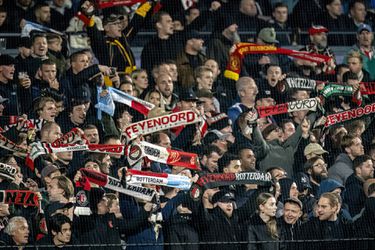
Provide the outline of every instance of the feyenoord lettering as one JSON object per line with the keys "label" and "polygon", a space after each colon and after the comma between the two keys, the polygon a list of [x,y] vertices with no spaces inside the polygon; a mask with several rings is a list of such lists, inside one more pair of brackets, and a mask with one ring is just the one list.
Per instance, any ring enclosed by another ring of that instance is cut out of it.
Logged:
{"label": "feyenoord lettering", "polygon": [[12,180],[14,180],[14,177],[17,172],[17,169],[12,166],[2,163],[0,163],[0,176],[11,179]]}
{"label": "feyenoord lettering", "polygon": [[146,135],[155,132],[175,127],[182,125],[186,125],[199,122],[201,120],[196,113],[192,111],[184,111],[146,120],[131,124],[125,128],[123,132],[128,140],[132,140],[140,135]]}
{"label": "feyenoord lettering", "polygon": [[0,191],[0,202],[2,202],[8,204],[12,204],[28,206],[39,206],[38,196],[37,196],[35,192],[22,190],[8,190],[4,191]]}
{"label": "feyenoord lettering", "polygon": [[328,115],[327,117],[327,121],[324,127],[328,127],[335,124],[343,122],[361,117],[364,115],[368,115],[374,113],[375,113],[375,103],[371,103],[373,104],[366,105],[365,107],[361,107],[356,109],[353,109],[334,114]]}
{"label": "feyenoord lettering", "polygon": [[310,98],[308,99],[295,101],[281,104],[273,105],[274,106],[260,107],[258,109],[259,117],[268,117],[266,116],[281,114],[291,112],[307,110],[316,111],[317,105],[318,107],[318,102],[316,98]]}
{"label": "feyenoord lettering", "polygon": [[271,176],[269,173],[253,172],[244,172],[240,173],[236,173],[236,180],[240,180],[238,181],[244,180],[248,180],[263,181],[268,182],[266,181],[271,181]]}

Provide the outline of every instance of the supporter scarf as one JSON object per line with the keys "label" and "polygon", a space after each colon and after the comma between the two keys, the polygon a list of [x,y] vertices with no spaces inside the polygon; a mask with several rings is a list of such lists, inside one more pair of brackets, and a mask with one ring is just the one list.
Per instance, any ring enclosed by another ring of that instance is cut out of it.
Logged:
{"label": "supporter scarf", "polygon": [[[126,105],[130,107],[147,116],[150,110],[151,110],[156,106],[153,104],[138,98],[132,96],[117,89],[111,87],[107,87],[108,95],[103,97],[99,95],[102,91],[102,88],[98,87],[97,89],[98,93],[98,104],[94,106],[100,110],[97,111],[104,111],[105,112],[112,116],[114,115],[115,107],[114,102],[118,102]],[[101,120],[101,116],[100,112],[98,112],[98,119]]]}
{"label": "supporter scarf", "polygon": [[175,113],[171,114],[157,117],[130,124],[124,129],[123,133],[126,137],[128,141],[135,139],[138,135],[145,135],[164,130],[180,126],[185,125],[196,123],[201,121],[201,119],[195,112],[191,111],[182,111]]}
{"label": "supporter scarf", "polygon": [[322,84],[323,82],[305,78],[286,78],[285,81],[286,85],[288,89],[295,89],[312,91],[316,90],[316,86],[319,84]]}
{"label": "supporter scarf", "polygon": [[260,45],[249,43],[240,43],[235,46],[234,50],[230,53],[230,57],[224,75],[227,78],[237,81],[239,77],[241,70],[244,56],[248,54],[281,54],[286,55],[300,59],[318,63],[326,63],[333,59],[329,56],[303,51],[299,51],[282,48],[279,48],[275,46],[269,45]]}
{"label": "supporter scarf", "polygon": [[308,99],[302,100],[289,102],[287,103],[279,104],[271,106],[263,107],[258,107],[258,113],[260,118],[266,117],[268,116],[281,114],[298,111],[308,110],[312,111],[316,111],[317,108],[319,103],[317,99],[318,98],[310,98]]}
{"label": "supporter scarf", "polygon": [[8,204],[27,206],[39,207],[39,202],[38,197],[36,193],[32,191],[20,190],[6,190],[4,191],[0,191],[0,202]]}
{"label": "supporter scarf", "polygon": [[21,37],[27,36],[28,37],[30,36],[30,32],[34,30],[50,33],[54,33],[60,35],[60,36],[64,36],[64,34],[59,31],[47,27],[30,21],[26,21],[26,24],[22,30]]}
{"label": "supporter scarf", "polygon": [[14,167],[0,162],[0,176],[1,178],[10,179],[8,180],[14,181],[16,173],[17,173],[17,169]]}
{"label": "supporter scarf", "polygon": [[37,129],[35,130],[40,131],[42,127],[42,126],[47,122],[42,119],[31,119],[24,121],[23,117],[13,116],[1,116],[0,122],[0,126],[3,128],[0,131],[1,133],[9,131],[12,127],[17,127],[23,123],[24,123],[22,127],[21,127],[19,131],[22,132],[26,132],[31,129]]}
{"label": "supporter scarf", "polygon": [[26,158],[26,165],[34,172],[34,160],[38,157],[45,154],[56,153],[61,152],[80,151],[88,149],[87,142],[85,138],[82,130],[78,128],[73,128],[73,129],[52,143],[36,142],[30,144],[31,148],[29,153]]}
{"label": "supporter scarf", "polygon": [[104,153],[124,155],[125,151],[125,145],[117,145],[97,144],[99,145],[93,144],[57,144],[51,143],[53,144],[38,142],[31,144],[31,150],[26,160],[26,165],[30,167],[34,171],[34,162],[36,158],[42,155],[53,153],[69,152],[80,151],[87,151],[99,153]]}
{"label": "supporter scarf", "polygon": [[375,82],[361,82],[360,85],[360,90],[362,95],[374,95],[375,93]]}
{"label": "supporter scarf", "polygon": [[327,116],[327,120],[325,124],[325,127],[327,127],[340,123],[354,119],[362,117],[364,115],[369,115],[375,113],[375,103],[373,103],[362,107],[361,107],[333,114]]}
{"label": "supporter scarf", "polygon": [[[86,177],[88,181],[117,192],[121,193],[140,199],[147,201],[152,201],[155,195],[155,190],[148,188],[140,186],[129,184],[123,185],[120,180],[105,174],[97,172],[93,170],[85,169],[80,169],[82,175]],[[77,183],[79,186],[83,183]],[[88,184],[83,184],[86,185]]]}
{"label": "supporter scarf", "polygon": [[19,153],[22,156],[26,156],[27,152],[27,149],[21,147],[17,145],[1,134],[0,135],[0,147],[8,150],[11,151]]}
{"label": "supporter scarf", "polygon": [[162,186],[166,186],[176,188],[183,190],[189,190],[191,186],[191,182],[190,178],[186,176],[178,175],[163,173],[157,173],[141,171],[130,169],[127,172],[127,183],[134,184],[148,184]]}
{"label": "supporter scarf", "polygon": [[199,200],[202,195],[206,189],[210,189],[223,186],[237,185],[248,184],[256,184],[260,186],[271,186],[272,182],[271,183],[272,178],[269,173],[255,172],[241,172],[239,173],[234,173],[212,174],[207,174],[199,177],[196,183],[192,185],[190,192],[191,197],[195,200]]}
{"label": "supporter scarf", "polygon": [[345,85],[333,84],[329,84],[325,86],[321,92],[321,95],[325,98],[327,99],[331,97],[340,96],[352,96],[353,92],[353,88],[351,86]]}
{"label": "supporter scarf", "polygon": [[99,9],[103,9],[118,6],[131,6],[138,3],[143,3],[147,1],[148,0],[113,0],[111,1],[98,1],[98,7]]}
{"label": "supporter scarf", "polygon": [[187,168],[195,170],[200,170],[197,154],[185,152],[169,149],[159,146],[143,141],[139,143],[133,143],[128,149],[128,163],[132,166],[138,162],[145,157],[152,161],[166,164],[176,166]]}

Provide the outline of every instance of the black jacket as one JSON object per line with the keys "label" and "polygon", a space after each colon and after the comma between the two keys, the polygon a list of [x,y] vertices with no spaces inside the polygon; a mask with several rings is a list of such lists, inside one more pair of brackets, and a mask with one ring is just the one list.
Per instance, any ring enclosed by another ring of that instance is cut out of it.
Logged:
{"label": "black jacket", "polygon": [[[296,238],[297,233],[300,229],[302,223],[299,219],[295,224],[287,224],[283,218],[278,218],[277,223],[280,233],[280,239],[281,241],[285,241],[296,240],[297,236]],[[285,250],[294,249],[297,243],[287,242],[281,242],[280,245],[280,249]]]}
{"label": "black jacket", "polygon": [[[74,221],[76,228],[80,228],[83,230],[77,230],[75,235],[79,240],[81,244],[121,244],[120,234],[131,234],[143,226],[148,224],[147,218],[148,214],[142,209],[137,218],[127,221],[116,219],[113,213],[108,213],[104,215],[93,214],[89,216],[80,216],[78,220]],[[118,250],[122,249],[121,246],[113,246],[111,247],[97,247],[94,249],[113,250]],[[75,224],[79,222],[79,225]]]}
{"label": "black jacket", "polygon": [[[352,237],[352,225],[343,221],[344,220],[338,219],[335,221],[321,221],[317,218],[313,218],[313,219],[302,225],[301,229],[297,235],[298,240],[329,240],[346,239]],[[350,242],[342,241],[319,241],[315,242],[305,242],[298,245],[298,249],[317,249],[321,250],[330,249],[352,249]]]}
{"label": "black jacket", "polygon": [[207,210],[203,209],[201,210],[204,215],[202,215],[203,222],[201,223],[205,226],[200,233],[201,242],[221,242],[221,244],[213,244],[201,245],[200,249],[221,249],[225,249],[232,250],[241,248],[241,244],[233,244],[240,241],[240,229],[239,224],[238,217],[235,209],[231,218],[227,218],[223,211],[218,207],[211,210]]}
{"label": "black jacket", "polygon": [[[278,244],[277,239],[272,238],[268,232],[267,229],[266,224],[260,217],[258,213],[255,213],[250,219],[248,229],[248,241],[270,241],[272,242],[266,243],[252,243],[248,244],[248,250],[276,250],[280,249],[279,242]],[[276,241],[273,243],[272,241]]]}
{"label": "black jacket", "polygon": [[348,204],[349,208],[350,215],[353,217],[358,214],[359,214],[363,207],[364,207],[366,200],[366,196],[363,189],[363,181],[358,178],[355,174],[353,174],[347,178],[345,185],[345,191],[343,195],[343,197],[344,203]]}

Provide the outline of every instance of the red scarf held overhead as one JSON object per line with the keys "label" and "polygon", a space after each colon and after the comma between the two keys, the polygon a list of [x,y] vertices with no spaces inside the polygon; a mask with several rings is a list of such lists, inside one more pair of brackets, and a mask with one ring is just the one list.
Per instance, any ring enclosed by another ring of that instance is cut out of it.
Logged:
{"label": "red scarf held overhead", "polygon": [[271,45],[259,45],[251,43],[240,43],[235,46],[235,51],[231,52],[228,64],[224,73],[224,77],[234,80],[238,80],[241,70],[244,57],[249,54],[278,54],[287,55],[296,58],[318,63],[326,63],[333,59],[328,56],[309,52],[292,50],[283,48],[279,48],[275,46]]}
{"label": "red scarf held overhead", "polygon": [[38,197],[36,193],[32,191],[20,190],[6,190],[4,191],[0,191],[0,202],[7,204],[11,204],[27,206],[39,206],[39,201]]}

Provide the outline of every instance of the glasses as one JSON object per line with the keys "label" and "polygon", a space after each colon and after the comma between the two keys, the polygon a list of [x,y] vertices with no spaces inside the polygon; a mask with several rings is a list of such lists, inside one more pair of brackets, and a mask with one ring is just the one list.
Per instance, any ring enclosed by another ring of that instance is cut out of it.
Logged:
{"label": "glasses", "polygon": [[324,168],[328,167],[327,166],[327,164],[326,163],[322,164],[323,163],[320,163],[313,165],[313,167]]}

